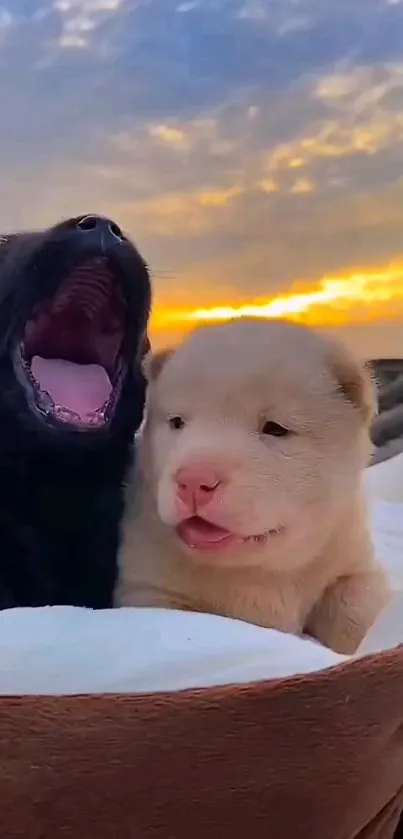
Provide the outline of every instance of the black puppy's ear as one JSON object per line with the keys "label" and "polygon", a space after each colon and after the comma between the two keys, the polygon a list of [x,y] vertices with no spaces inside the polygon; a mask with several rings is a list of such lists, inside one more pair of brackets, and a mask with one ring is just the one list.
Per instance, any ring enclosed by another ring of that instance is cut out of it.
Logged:
{"label": "black puppy's ear", "polygon": [[143,372],[148,382],[156,381],[164,365],[174,352],[174,348],[166,348],[153,352],[149,352],[144,359],[142,365]]}
{"label": "black puppy's ear", "polygon": [[330,360],[330,366],[332,374],[336,380],[339,390],[345,398],[349,402],[358,410],[365,426],[370,426],[377,412],[377,399],[375,383],[368,366],[360,362],[346,349],[342,346],[337,346],[334,351]]}

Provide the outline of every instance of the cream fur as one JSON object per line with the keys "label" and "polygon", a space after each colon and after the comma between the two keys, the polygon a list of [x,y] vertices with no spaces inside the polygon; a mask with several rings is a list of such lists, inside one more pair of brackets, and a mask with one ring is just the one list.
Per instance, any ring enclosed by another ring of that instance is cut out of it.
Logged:
{"label": "cream fur", "polygon": [[[146,373],[150,382],[147,414],[135,469],[128,482],[119,561],[120,577],[116,593],[116,605],[160,606],[216,613],[297,634],[307,631],[337,652],[353,653],[389,597],[383,572],[374,559],[362,488],[362,476],[370,451],[368,430],[375,408],[374,388],[368,374],[346,350],[325,335],[285,321],[242,320],[196,330],[177,350],[158,353],[146,361]],[[178,469],[195,460],[219,471],[226,479],[199,514],[245,538],[268,534],[263,540],[250,539],[232,552],[205,555],[184,546],[174,529],[185,513],[178,499],[174,477]],[[277,422],[291,432],[280,438],[261,433],[266,421]],[[167,422],[177,415],[186,423],[182,429],[172,429]]]}

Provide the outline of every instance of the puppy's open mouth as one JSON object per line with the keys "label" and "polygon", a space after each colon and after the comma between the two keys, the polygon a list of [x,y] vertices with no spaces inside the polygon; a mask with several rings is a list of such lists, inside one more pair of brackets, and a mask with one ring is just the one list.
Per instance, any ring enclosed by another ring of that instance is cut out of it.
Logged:
{"label": "puppy's open mouth", "polygon": [[179,538],[189,549],[198,551],[209,552],[218,552],[225,549],[231,550],[246,544],[262,545],[266,542],[269,536],[275,536],[282,532],[283,528],[280,527],[276,529],[270,530],[261,535],[245,537],[234,533],[209,521],[198,516],[193,516],[179,523],[176,529],[177,534]]}
{"label": "puppy's open mouth", "polygon": [[98,428],[106,425],[112,417],[120,392],[125,366],[126,304],[121,280],[107,259],[99,256],[76,267],[61,284],[55,296],[38,304],[27,321],[19,351],[21,355],[23,383],[35,408],[43,415],[74,426],[79,429]]}

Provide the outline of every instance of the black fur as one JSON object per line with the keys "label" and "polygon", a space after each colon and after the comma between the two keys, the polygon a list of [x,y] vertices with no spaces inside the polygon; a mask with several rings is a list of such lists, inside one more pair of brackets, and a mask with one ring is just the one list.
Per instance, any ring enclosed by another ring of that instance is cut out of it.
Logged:
{"label": "black fur", "polygon": [[[110,608],[115,580],[119,522],[122,510],[122,482],[131,455],[133,436],[142,421],[146,387],[139,362],[148,342],[146,331],[151,300],[150,280],[146,264],[130,241],[106,241],[95,232],[87,237],[77,226],[80,217],[62,223],[46,231],[0,237],[0,608],[65,604],[98,608]],[[107,427],[94,431],[78,431],[72,427],[44,421],[32,409],[26,391],[16,375],[12,354],[34,305],[55,293],[61,281],[75,264],[100,255],[111,258],[123,277],[128,316],[128,356],[130,361],[113,419]]]}

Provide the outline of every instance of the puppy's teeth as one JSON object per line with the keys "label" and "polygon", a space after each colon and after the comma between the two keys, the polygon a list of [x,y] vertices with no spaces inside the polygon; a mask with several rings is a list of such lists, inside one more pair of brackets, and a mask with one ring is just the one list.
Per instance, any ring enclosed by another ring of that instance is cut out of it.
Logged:
{"label": "puppy's teeth", "polygon": [[101,412],[102,409],[85,416],[85,422],[86,424],[95,426],[102,425],[104,421],[104,418]]}
{"label": "puppy's teeth", "polygon": [[40,398],[40,404],[41,408],[48,412],[52,412],[55,406],[53,400],[48,392],[42,390],[39,392]]}
{"label": "puppy's teeth", "polygon": [[67,422],[78,424],[81,424],[81,418],[78,414],[64,407],[65,406],[54,405],[54,412],[57,419]]}

